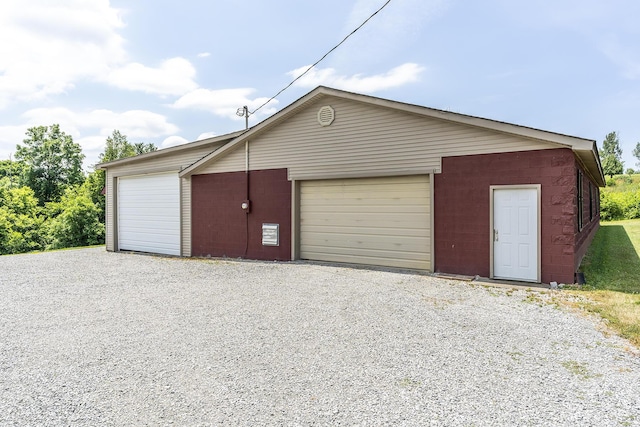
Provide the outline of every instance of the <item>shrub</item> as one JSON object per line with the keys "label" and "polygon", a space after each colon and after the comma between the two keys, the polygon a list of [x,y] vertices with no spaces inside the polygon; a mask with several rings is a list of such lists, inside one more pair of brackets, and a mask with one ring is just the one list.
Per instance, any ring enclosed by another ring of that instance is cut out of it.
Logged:
{"label": "shrub", "polygon": [[59,202],[47,204],[47,208],[52,215],[57,215],[49,221],[49,232],[52,243],[50,247],[54,249],[61,248],[94,245],[104,243],[104,225],[100,221],[100,212],[84,187],[76,187],[75,188],[67,190]]}
{"label": "shrub", "polygon": [[40,250],[46,246],[46,236],[43,226],[44,220],[40,213],[33,190],[27,187],[0,187],[0,254],[12,254]]}
{"label": "shrub", "polygon": [[623,210],[618,200],[614,200],[618,197],[615,197],[620,193],[613,193],[602,191],[600,195],[600,216],[602,220],[608,221],[620,219],[624,218]]}

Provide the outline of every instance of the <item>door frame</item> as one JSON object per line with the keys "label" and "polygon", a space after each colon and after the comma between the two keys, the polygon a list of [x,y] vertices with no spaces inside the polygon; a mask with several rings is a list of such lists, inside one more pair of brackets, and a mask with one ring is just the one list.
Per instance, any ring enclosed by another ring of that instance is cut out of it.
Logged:
{"label": "door frame", "polygon": [[[541,283],[541,230],[542,226],[541,219],[541,184],[518,184],[514,185],[491,185],[489,189],[490,205],[489,235],[490,253],[490,278],[494,279],[494,238],[493,234],[494,226],[494,192],[497,190],[503,190],[507,189],[511,190],[526,189],[533,189],[537,190],[537,222],[538,226],[537,233],[537,283]],[[523,279],[522,281],[528,281]]]}

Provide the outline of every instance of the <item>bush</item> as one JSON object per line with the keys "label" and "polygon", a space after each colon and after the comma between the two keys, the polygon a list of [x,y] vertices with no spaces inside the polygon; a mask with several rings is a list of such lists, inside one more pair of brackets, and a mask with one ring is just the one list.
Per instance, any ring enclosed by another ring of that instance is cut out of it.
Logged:
{"label": "bush", "polygon": [[600,197],[601,219],[607,221],[625,219],[633,219],[640,218],[640,193],[636,191],[615,192],[607,191],[602,191]]}
{"label": "bush", "polygon": [[88,192],[84,187],[75,187],[75,188],[67,190],[59,202],[47,204],[47,208],[53,217],[49,223],[49,233],[51,241],[50,248],[55,249],[61,248],[94,245],[104,243],[104,225],[100,221],[100,211],[93,202]]}
{"label": "bush", "polygon": [[44,219],[40,214],[40,209],[37,205],[37,200],[32,189],[25,187],[0,187],[0,254],[12,254],[40,250],[46,246],[46,234],[43,227]]}
{"label": "bush", "polygon": [[608,221],[620,219],[624,218],[623,210],[618,200],[614,200],[618,197],[615,197],[620,193],[611,193],[602,191],[600,195],[600,216],[601,220]]}

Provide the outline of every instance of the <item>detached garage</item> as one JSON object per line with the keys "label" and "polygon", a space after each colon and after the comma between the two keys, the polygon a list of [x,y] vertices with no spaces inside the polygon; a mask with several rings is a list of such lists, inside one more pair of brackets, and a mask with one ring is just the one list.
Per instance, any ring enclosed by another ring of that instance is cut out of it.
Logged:
{"label": "detached garage", "polygon": [[327,88],[321,86],[249,130],[101,165],[107,172],[107,250],[130,250],[186,256],[222,256],[269,260],[302,259],[394,267],[535,282],[571,282],[599,224],[599,188],[605,184],[595,141]]}

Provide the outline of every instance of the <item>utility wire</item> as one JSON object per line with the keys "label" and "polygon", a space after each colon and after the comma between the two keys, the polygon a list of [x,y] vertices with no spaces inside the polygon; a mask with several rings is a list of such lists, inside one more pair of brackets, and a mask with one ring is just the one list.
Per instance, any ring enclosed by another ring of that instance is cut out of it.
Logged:
{"label": "utility wire", "polygon": [[310,66],[301,74],[293,80],[286,86],[264,103],[257,108],[251,112],[246,112],[247,116],[255,114],[259,110],[265,106],[294,84],[297,81],[305,75],[318,64],[323,60],[331,53],[344,43],[344,42],[354,34],[383,9],[391,2],[391,0],[387,0],[382,6],[366,19],[366,20],[350,33],[341,41],[326,53],[318,60],[314,64]]}

